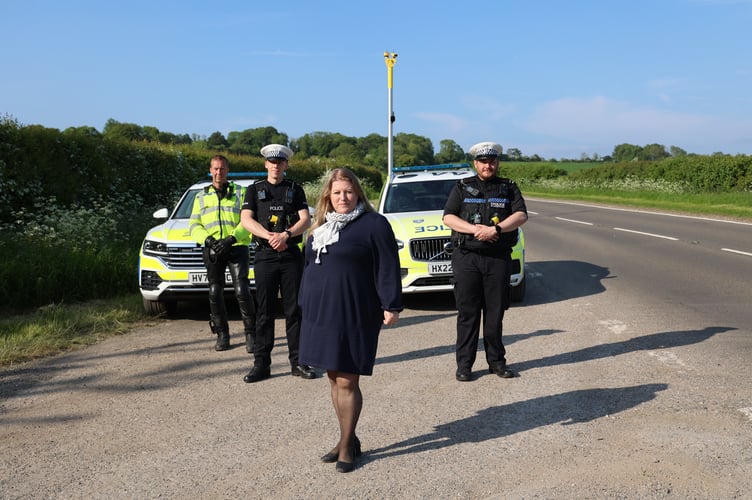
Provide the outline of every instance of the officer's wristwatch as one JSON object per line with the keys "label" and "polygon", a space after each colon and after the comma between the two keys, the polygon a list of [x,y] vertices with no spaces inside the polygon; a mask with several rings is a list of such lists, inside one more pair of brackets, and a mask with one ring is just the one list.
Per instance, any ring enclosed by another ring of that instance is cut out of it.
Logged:
{"label": "officer's wristwatch", "polygon": [[286,233],[288,237],[288,238],[292,238],[292,234],[290,230],[284,230],[284,233]]}
{"label": "officer's wristwatch", "polygon": [[497,234],[500,235],[502,234],[502,229],[499,223],[495,227]]}

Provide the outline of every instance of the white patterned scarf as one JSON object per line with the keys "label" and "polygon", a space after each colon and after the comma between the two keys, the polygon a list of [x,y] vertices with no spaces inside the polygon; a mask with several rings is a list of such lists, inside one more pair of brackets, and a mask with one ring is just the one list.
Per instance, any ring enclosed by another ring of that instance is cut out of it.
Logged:
{"label": "white patterned scarf", "polygon": [[326,214],[326,222],[313,231],[312,249],[316,252],[315,264],[320,264],[320,253],[327,253],[326,246],[333,244],[339,241],[339,232],[350,222],[355,219],[365,211],[362,203],[358,203],[355,209],[348,213],[342,214],[333,211]]}

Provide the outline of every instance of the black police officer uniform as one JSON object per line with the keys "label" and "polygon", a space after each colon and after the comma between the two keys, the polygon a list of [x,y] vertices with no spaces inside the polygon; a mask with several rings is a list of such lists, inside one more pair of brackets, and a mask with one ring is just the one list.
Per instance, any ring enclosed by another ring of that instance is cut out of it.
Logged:
{"label": "black police officer uniform", "polygon": [[[458,376],[462,372],[469,374],[476,358],[481,320],[483,321],[483,337],[486,356],[490,371],[504,377],[514,376],[506,368],[505,349],[502,342],[502,324],[504,312],[510,305],[511,250],[517,241],[518,230],[502,233],[495,243],[477,241],[472,234],[452,232],[453,253],[452,260],[456,306],[458,311],[456,357]],[[473,224],[495,225],[515,212],[526,211],[525,202],[516,183],[506,178],[493,177],[486,182],[476,176],[459,181],[451,191],[443,214],[453,214]]]}
{"label": "black police officer uniform", "polygon": [[[286,325],[286,332],[289,354],[289,359],[294,374],[310,378],[314,373],[306,367],[301,373],[298,358],[301,314],[297,298],[302,275],[303,257],[298,245],[302,240],[302,235],[287,239],[287,250],[279,252],[271,248],[267,240],[257,237],[253,237],[257,245],[254,265],[257,305],[257,323],[254,353],[254,367],[259,369],[268,376],[274,342],[274,326],[276,301],[279,291],[281,293]],[[257,181],[247,189],[243,209],[249,209],[254,213],[254,218],[271,232],[281,233],[285,231],[299,220],[298,211],[308,208],[304,191],[301,186],[288,179],[284,179],[275,185],[265,180]]]}

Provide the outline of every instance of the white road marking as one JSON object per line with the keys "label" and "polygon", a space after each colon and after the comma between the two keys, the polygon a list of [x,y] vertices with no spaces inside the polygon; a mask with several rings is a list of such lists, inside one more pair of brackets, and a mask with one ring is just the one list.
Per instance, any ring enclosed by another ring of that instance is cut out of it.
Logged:
{"label": "white road marking", "polygon": [[593,224],[594,223],[587,222],[571,219],[564,218],[560,217],[555,217],[555,219],[563,221],[592,226]]}
{"label": "white road marking", "polygon": [[674,241],[678,241],[678,239],[674,237],[667,236],[650,233],[632,230],[621,228],[615,227],[614,230],[625,232],[642,235],[665,239]]}
{"label": "white road marking", "polygon": [[752,253],[743,251],[736,250],[728,248],[721,248],[722,251],[724,251],[737,254],[749,256],[752,256]]}
{"label": "white road marking", "polygon": [[643,213],[653,215],[660,215],[670,217],[691,219],[742,225],[752,226],[752,222],[739,221],[735,220],[719,219],[702,216],[696,216],[681,214],[676,214],[636,209],[631,209],[607,206],[582,203],[559,201],[561,200],[550,200],[531,197],[527,197],[525,198],[537,202],[569,205],[608,210],[617,211],[639,213]]}

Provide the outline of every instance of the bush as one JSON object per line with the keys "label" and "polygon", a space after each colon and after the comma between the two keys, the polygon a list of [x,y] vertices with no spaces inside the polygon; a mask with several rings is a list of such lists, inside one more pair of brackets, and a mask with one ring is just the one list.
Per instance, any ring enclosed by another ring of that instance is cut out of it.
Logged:
{"label": "bush", "polygon": [[0,290],[0,305],[13,308],[31,307],[64,301],[76,301],[116,296],[136,290],[135,272],[141,239],[152,222],[151,218],[138,212],[134,215],[129,208],[141,206],[139,199],[129,200],[122,196],[108,201],[96,197],[86,206],[76,203],[64,208],[53,198],[36,200],[32,209],[11,210],[12,222],[0,224],[0,280],[4,285]]}
{"label": "bush", "polygon": [[[109,140],[94,134],[62,133],[55,129],[38,126],[21,126],[8,117],[0,119],[0,203],[7,209],[0,212],[0,281],[5,285],[0,292],[0,309],[34,307],[62,301],[77,301],[135,292],[138,252],[143,236],[153,224],[152,212],[160,207],[173,206],[188,185],[207,178],[209,162],[215,151],[183,145],[166,145],[142,142],[129,143]],[[290,176],[301,184],[315,183],[326,169],[336,165],[336,160],[304,159],[292,162]],[[226,153],[233,171],[264,171],[264,160],[260,157]],[[376,169],[359,166],[351,166],[365,185],[381,189],[382,176]]]}
{"label": "bush", "polygon": [[711,156],[686,156],[656,161],[644,161],[607,164],[600,167],[578,171],[570,175],[572,183],[593,187],[607,187],[617,189],[623,188],[631,190],[652,190],[664,192],[693,193],[752,192],[752,157],[744,155],[715,155]]}

